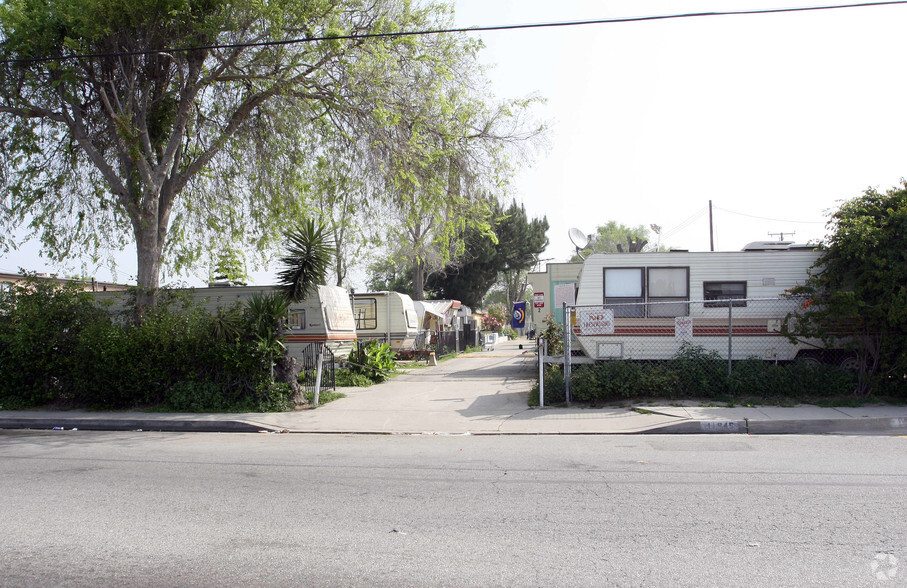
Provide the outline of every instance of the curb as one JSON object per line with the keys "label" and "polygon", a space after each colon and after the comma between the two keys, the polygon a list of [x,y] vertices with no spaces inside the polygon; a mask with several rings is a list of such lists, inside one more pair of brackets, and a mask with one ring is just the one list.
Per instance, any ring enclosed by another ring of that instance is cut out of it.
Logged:
{"label": "curb", "polygon": [[636,434],[744,434],[755,435],[836,434],[842,435],[855,434],[883,434],[894,435],[907,434],[907,417],[883,417],[878,418],[771,420],[718,420],[688,421],[656,427]]}
{"label": "curb", "polygon": [[0,418],[0,429],[33,429],[40,430],[71,429],[101,431],[140,431],[187,432],[255,433],[264,430],[270,432],[280,432],[286,430],[269,425],[264,425],[234,420],[203,421],[199,420],[165,420],[74,418]]}
{"label": "curb", "polygon": [[415,435],[448,436],[593,435],[679,435],[704,434],[795,435],[837,434],[842,435],[876,434],[883,435],[907,435],[907,417],[791,420],[689,420],[645,429],[624,431],[571,431],[549,432],[515,431],[500,432],[486,431],[462,432],[414,431],[353,431],[347,430],[323,431],[309,431],[238,420],[129,419],[0,417],[0,429],[29,429],[40,430],[71,429],[101,431],[209,432],[214,433],[256,433],[261,432],[336,435]]}

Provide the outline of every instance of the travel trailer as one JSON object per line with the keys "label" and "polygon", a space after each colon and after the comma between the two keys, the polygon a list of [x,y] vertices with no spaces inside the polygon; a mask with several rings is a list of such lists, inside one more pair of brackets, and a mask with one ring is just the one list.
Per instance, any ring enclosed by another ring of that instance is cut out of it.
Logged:
{"label": "travel trailer", "polygon": [[782,322],[804,302],[794,298],[781,298],[786,291],[805,282],[820,253],[812,247],[795,245],[787,242],[758,242],[738,252],[678,252],[595,254],[585,260],[577,283],[576,304],[571,322],[575,338],[587,356],[596,360],[611,359],[657,360],[673,358],[685,342],[734,360],[756,357],[766,360],[787,361],[800,357],[816,360],[850,361],[846,353],[824,352],[816,339],[794,343],[782,334]]}
{"label": "travel trailer", "polygon": [[[291,303],[286,323],[287,331],[284,341],[291,355],[301,358],[308,347],[315,343],[322,343],[338,357],[347,355],[357,337],[349,295],[346,289],[334,286],[318,286],[315,293],[299,303]],[[212,287],[178,290],[190,295],[200,302],[205,309],[212,314],[222,307],[229,307],[238,302],[243,303],[257,294],[266,294],[275,290],[277,286],[216,286]],[[125,304],[124,292],[95,293],[97,301],[111,300],[113,309],[122,309]]]}
{"label": "travel trailer", "polygon": [[353,309],[357,335],[363,340],[371,338],[388,342],[392,350],[399,352],[412,350],[419,332],[419,320],[412,300],[408,295],[395,292],[383,291],[367,293],[354,293]]}

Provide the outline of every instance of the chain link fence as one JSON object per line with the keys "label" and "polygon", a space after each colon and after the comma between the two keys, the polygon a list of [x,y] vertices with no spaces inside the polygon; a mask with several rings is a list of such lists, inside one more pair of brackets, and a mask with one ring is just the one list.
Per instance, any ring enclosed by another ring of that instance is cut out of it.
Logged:
{"label": "chain link fence", "polygon": [[755,359],[777,362],[786,362],[804,358],[810,361],[841,362],[851,357],[844,350],[825,350],[819,340],[803,339],[792,340],[785,334],[794,328],[795,314],[807,300],[794,297],[780,298],[711,300],[707,301],[673,301],[568,307],[575,344],[589,357],[596,360],[620,359],[642,361],[669,360],[694,347],[710,357],[729,361],[728,368],[732,369],[733,361]]}
{"label": "chain link fence", "polygon": [[567,306],[565,315],[571,337],[565,338],[563,357],[572,359],[553,370],[554,381],[561,381],[568,401],[573,387],[577,399],[614,399],[651,396],[674,397],[719,397],[750,394],[779,396],[821,392],[825,389],[844,394],[852,391],[852,370],[858,366],[856,358],[848,349],[826,349],[815,339],[792,339],[785,334],[793,330],[796,312],[808,301],[793,297],[758,299],[676,300],[642,303],[608,302],[600,305]]}

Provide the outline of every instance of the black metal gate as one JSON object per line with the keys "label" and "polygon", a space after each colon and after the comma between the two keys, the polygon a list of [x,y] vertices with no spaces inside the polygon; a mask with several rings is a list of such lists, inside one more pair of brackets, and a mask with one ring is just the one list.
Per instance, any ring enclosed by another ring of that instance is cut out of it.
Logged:
{"label": "black metal gate", "polygon": [[333,351],[320,342],[311,344],[304,349],[302,356],[302,369],[300,373],[300,384],[306,391],[315,392],[317,357],[320,352],[323,358],[322,369],[321,390],[336,390],[335,367],[335,357]]}

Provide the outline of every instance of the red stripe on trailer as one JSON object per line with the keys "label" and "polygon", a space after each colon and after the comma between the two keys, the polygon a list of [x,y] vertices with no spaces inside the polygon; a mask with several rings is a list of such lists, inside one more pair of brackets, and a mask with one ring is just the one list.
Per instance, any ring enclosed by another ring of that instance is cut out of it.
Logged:
{"label": "red stripe on trailer", "polygon": [[354,335],[287,335],[284,339],[288,342],[311,342],[334,341],[354,341],[358,338]]}

